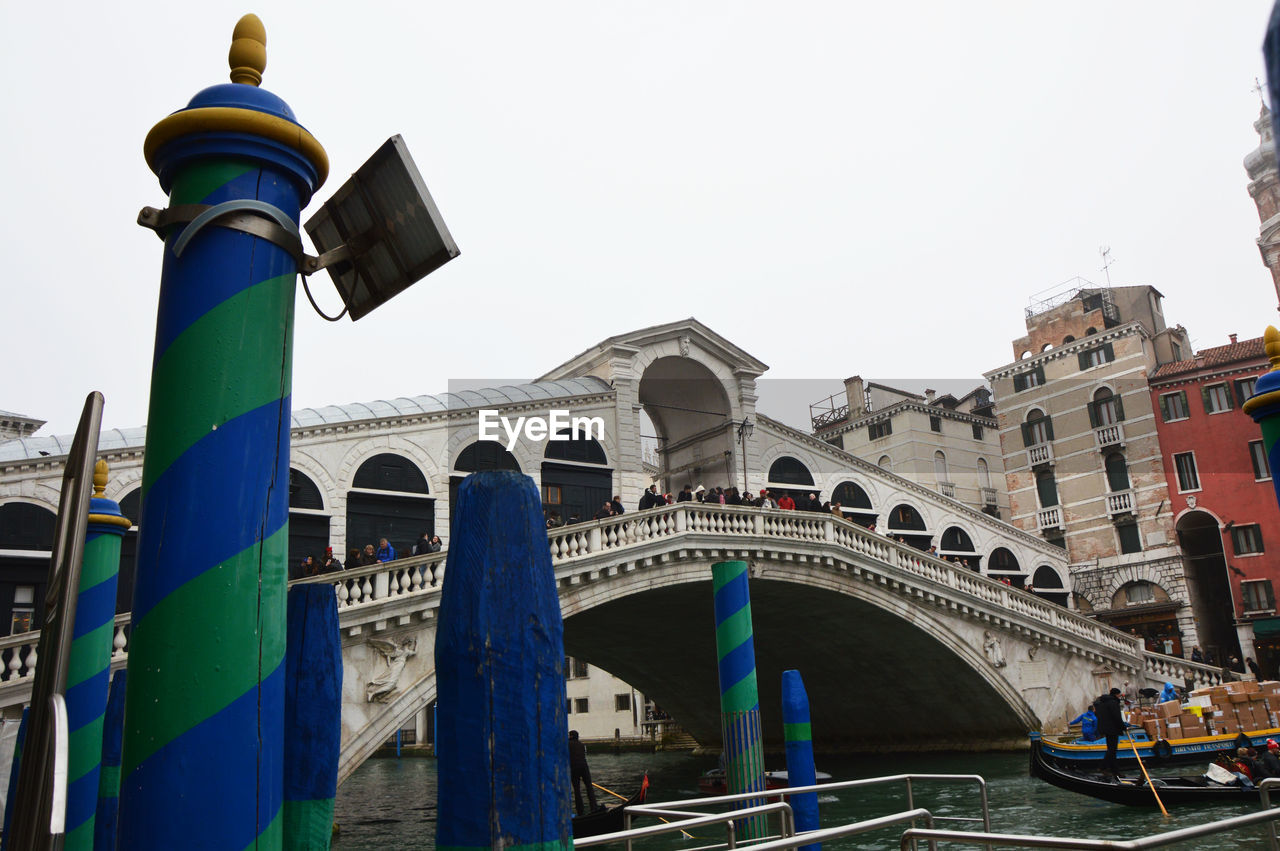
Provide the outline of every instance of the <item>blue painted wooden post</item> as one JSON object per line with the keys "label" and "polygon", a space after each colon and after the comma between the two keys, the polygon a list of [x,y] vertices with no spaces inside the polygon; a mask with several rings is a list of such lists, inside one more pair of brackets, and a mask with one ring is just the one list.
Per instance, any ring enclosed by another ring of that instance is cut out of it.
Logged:
{"label": "blue painted wooden post", "polygon": [[127,670],[121,669],[116,672],[112,678],[104,719],[101,765],[99,778],[98,801],[94,827],[94,851],[116,851],[118,836],[118,808],[124,713],[127,682]]}
{"label": "blue painted wooden post", "polygon": [[[809,703],[800,673],[796,670],[786,670],[782,676],[782,707],[788,778],[788,785],[794,787],[810,786],[816,784],[816,770],[813,751]],[[797,832],[816,830],[820,825],[817,792],[788,796],[788,801],[792,806]],[[820,851],[821,844],[801,845],[801,851]]]}
{"label": "blue painted wooden post", "polygon": [[435,648],[439,714],[436,741],[449,744],[438,756],[438,815],[436,847],[440,849],[521,849],[541,851],[570,848],[569,772],[563,670],[563,627],[539,494],[531,478],[512,471],[472,473],[459,488],[453,537],[449,547]]}
{"label": "blue painted wooden post", "polygon": [[283,813],[283,849],[327,849],[331,842],[341,736],[342,660],[336,597],[330,584],[299,585],[289,590],[285,671],[285,715]]}

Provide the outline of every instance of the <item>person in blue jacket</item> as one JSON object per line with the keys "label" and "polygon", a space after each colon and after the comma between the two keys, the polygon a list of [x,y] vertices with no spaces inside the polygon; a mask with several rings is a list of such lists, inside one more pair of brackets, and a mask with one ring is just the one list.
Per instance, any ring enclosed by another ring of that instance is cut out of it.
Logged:
{"label": "person in blue jacket", "polygon": [[394,561],[397,557],[395,549],[390,544],[385,537],[380,540],[380,545],[376,553],[376,561],[379,563]]}
{"label": "person in blue jacket", "polygon": [[1091,703],[1086,711],[1069,722],[1069,724],[1081,724],[1081,738],[1086,741],[1096,741],[1099,737],[1097,731],[1097,718],[1094,711],[1094,704]]}

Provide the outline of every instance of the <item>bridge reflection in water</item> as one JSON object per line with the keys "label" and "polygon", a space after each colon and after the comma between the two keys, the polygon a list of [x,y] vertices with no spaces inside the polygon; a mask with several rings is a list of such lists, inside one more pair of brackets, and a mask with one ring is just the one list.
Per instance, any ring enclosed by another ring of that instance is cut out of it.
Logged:
{"label": "bridge reflection in water", "polygon": [[[1220,681],[1218,669],[1146,652],[1133,637],[950,562],[943,561],[832,515],[684,503],[548,531],[564,619],[566,653],[608,670],[654,698],[706,746],[718,745],[719,725],[710,564],[738,558],[750,563],[761,706],[767,746],[781,747],[780,672],[796,667],[810,686],[813,729],[825,752],[998,747],[1023,744],[1026,731],[1064,722],[1101,691],[1129,679],[1143,685],[1190,677],[1201,684]],[[343,739],[339,778],[343,779],[435,698],[433,642],[441,585],[430,585],[432,564],[443,579],[445,552],[302,580],[334,585],[343,637]],[[0,707],[28,701],[38,633],[0,639],[7,669],[0,685]],[[392,690],[371,700],[364,687],[386,667],[368,639],[417,640]],[[127,614],[117,618],[113,668],[127,661]]]}

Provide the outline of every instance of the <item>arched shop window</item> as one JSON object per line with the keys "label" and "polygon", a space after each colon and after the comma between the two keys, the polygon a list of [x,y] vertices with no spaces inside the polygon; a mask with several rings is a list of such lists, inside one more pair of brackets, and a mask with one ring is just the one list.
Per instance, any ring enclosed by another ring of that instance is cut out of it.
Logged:
{"label": "arched shop window", "polygon": [[799,506],[807,501],[807,494],[816,492],[813,476],[805,465],[796,459],[788,456],[778,457],[771,465],[768,474],[767,486],[776,500],[785,494],[790,495]]}
{"label": "arched shop window", "polygon": [[850,481],[846,481],[839,484],[832,493],[831,501],[840,503],[844,516],[848,519],[861,525],[868,527],[875,525],[878,520],[878,516],[874,511],[871,501],[865,490],[856,483]]}
{"label": "arched shop window", "polygon": [[949,526],[943,531],[938,548],[938,555],[948,559],[962,564],[975,571],[980,571],[981,565],[981,556],[977,554],[971,537],[966,531],[958,526]]}
{"label": "arched shop window", "polygon": [[27,503],[14,502],[0,505],[0,577],[0,631],[23,632],[41,628],[49,569],[49,559],[54,540],[55,513],[44,507]]}
{"label": "arched shop window", "polygon": [[567,428],[557,433],[562,439],[548,441],[541,469],[542,496],[544,516],[551,521],[553,512],[563,524],[574,517],[583,522],[590,520],[612,496],[612,471],[607,466],[606,453],[598,441],[581,431],[571,434]]}
{"label": "arched shop window", "polygon": [[[329,545],[330,517],[324,510],[324,500],[318,487],[306,474],[294,468],[289,469],[289,539],[288,543],[289,573],[290,578],[298,578],[302,575],[301,566],[304,557],[310,555],[323,564],[326,549]],[[338,557],[345,563],[347,554],[341,552]]]}
{"label": "arched shop window", "polygon": [[[412,545],[422,533],[434,534],[434,500],[430,497],[426,477],[411,459],[394,453],[383,453],[367,459],[357,471],[347,498],[347,549],[361,549],[368,544],[378,547],[379,539],[386,537],[400,558],[409,555]],[[345,552],[342,558],[345,564],[347,557]]]}
{"label": "arched shop window", "polygon": [[484,440],[477,440],[466,447],[456,458],[449,482],[450,526],[455,522],[458,490],[464,478],[471,473],[484,471],[505,470],[523,473],[515,456],[496,441]]}

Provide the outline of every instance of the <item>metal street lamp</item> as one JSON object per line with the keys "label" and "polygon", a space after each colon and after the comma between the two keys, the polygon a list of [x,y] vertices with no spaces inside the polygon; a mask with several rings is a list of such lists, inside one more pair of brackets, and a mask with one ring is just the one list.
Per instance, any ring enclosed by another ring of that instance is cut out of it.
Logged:
{"label": "metal street lamp", "polygon": [[751,436],[754,430],[754,425],[747,416],[742,422],[738,424],[738,429],[737,433],[741,448],[744,482],[743,496],[747,495],[750,491],[747,474],[746,442]]}

